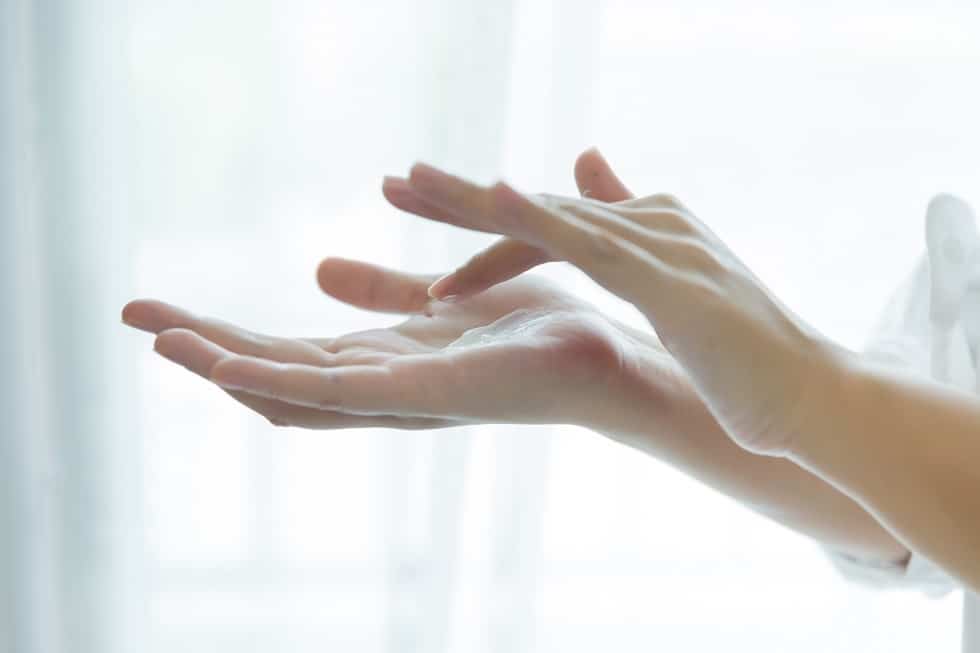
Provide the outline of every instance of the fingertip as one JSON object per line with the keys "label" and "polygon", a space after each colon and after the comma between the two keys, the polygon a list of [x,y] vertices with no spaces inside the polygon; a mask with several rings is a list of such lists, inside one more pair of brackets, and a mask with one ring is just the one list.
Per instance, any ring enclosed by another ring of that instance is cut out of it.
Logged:
{"label": "fingertip", "polygon": [[364,262],[337,256],[331,256],[322,260],[317,267],[316,277],[321,289],[330,294],[339,287],[346,287],[353,276],[364,272],[366,266]]}
{"label": "fingertip", "polygon": [[193,331],[185,328],[171,328],[162,331],[157,334],[154,340],[153,349],[159,353],[166,355],[166,352],[173,352],[175,347],[194,339],[199,336]]}
{"label": "fingertip", "polygon": [[154,332],[154,314],[161,303],[160,301],[149,299],[136,299],[127,303],[123,308],[120,315],[121,321],[128,326],[145,331]]}
{"label": "fingertip", "polygon": [[170,361],[197,373],[201,372],[194,366],[191,353],[194,343],[195,333],[187,329],[175,328],[162,331],[154,338],[153,349],[157,354]]}
{"label": "fingertip", "polygon": [[385,176],[382,185],[382,194],[388,202],[400,208],[406,199],[416,196],[413,190],[407,179],[390,176]]}
{"label": "fingertip", "polygon": [[209,380],[219,385],[226,387],[230,385],[229,380],[229,367],[233,367],[233,363],[237,357],[233,357],[217,361],[211,368],[208,373]]}
{"label": "fingertip", "polygon": [[315,271],[315,276],[318,286],[322,289],[324,289],[325,280],[329,278],[333,272],[332,270],[337,264],[338,259],[334,257],[327,257],[318,264]]}
{"label": "fingertip", "polygon": [[593,145],[580,153],[576,159],[574,167],[576,173],[587,168],[592,169],[605,163],[605,159],[597,147]]}
{"label": "fingertip", "polygon": [[410,190],[409,181],[406,178],[389,175],[383,176],[382,189],[395,190]]}
{"label": "fingertip", "polygon": [[358,282],[358,277],[366,272],[366,263],[340,257],[328,257],[318,265],[316,273],[317,283],[323,292],[333,297],[342,299],[348,295]]}
{"label": "fingertip", "polygon": [[597,158],[604,161],[604,157],[596,145],[592,145],[584,150],[578,157],[577,162],[588,161]]}
{"label": "fingertip", "polygon": [[120,319],[122,323],[132,327],[141,328],[133,314],[134,312],[134,304],[141,300],[132,300],[123,306],[120,313]]}
{"label": "fingertip", "polygon": [[417,161],[410,167],[407,179],[409,185],[413,187],[421,186],[425,186],[427,182],[432,182],[438,171],[432,166],[420,161]]}
{"label": "fingertip", "polygon": [[581,194],[585,196],[605,202],[617,202],[632,199],[633,195],[617,176],[604,156],[594,145],[586,150],[577,158],[574,168],[574,175]]}

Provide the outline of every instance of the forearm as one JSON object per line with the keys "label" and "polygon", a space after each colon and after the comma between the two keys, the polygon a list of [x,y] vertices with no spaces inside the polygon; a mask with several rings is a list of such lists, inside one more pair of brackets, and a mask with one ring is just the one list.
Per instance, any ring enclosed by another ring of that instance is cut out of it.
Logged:
{"label": "forearm", "polygon": [[909,552],[858,503],[825,481],[787,459],[754,455],[736,445],[725,433],[707,410],[679,367],[672,382],[665,382],[661,371],[656,378],[648,378],[643,370],[662,370],[673,363],[651,335],[632,330],[637,345],[632,370],[591,413],[586,425],[614,439],[646,452],[783,525],[814,538],[829,547],[857,557],[901,561]]}
{"label": "forearm", "polygon": [[903,375],[844,352],[836,352],[829,373],[826,394],[813,396],[819,409],[799,425],[790,458],[852,496],[910,548],[926,556],[975,591],[980,591],[980,402],[975,397],[925,380]]}

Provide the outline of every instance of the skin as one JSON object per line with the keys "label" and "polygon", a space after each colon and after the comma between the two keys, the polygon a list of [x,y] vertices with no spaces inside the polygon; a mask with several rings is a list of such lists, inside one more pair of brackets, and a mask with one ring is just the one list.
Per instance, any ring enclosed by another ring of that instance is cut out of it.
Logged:
{"label": "skin", "polygon": [[[778,452],[789,445],[782,430],[752,428],[751,417],[772,409],[736,395],[753,410],[730,409],[751,433],[751,452],[729,432],[732,419],[702,398],[703,381],[689,372],[656,335],[620,324],[551,284],[522,272],[545,261],[570,258],[545,239],[497,222],[495,203],[501,188],[485,189],[454,179],[452,202],[417,180],[390,177],[382,187],[387,200],[404,211],[446,222],[508,235],[447,277],[407,274],[363,262],[332,258],[321,263],[317,276],[320,287],[335,299],[370,310],[408,316],[395,326],[320,339],[291,339],[262,335],[155,300],[135,300],[123,309],[123,321],[157,336],[153,346],[160,355],[217,384],[233,398],[277,425],[325,429],[361,427],[434,428],[476,423],[566,423],[582,425],[658,457],[776,521],[856,557],[902,561],[909,550],[839,483],[829,482]],[[664,194],[637,199],[625,187],[598,152],[590,149],[577,159],[574,176],[585,199],[580,206],[613,207],[630,215],[663,212],[678,225],[683,206]],[[765,358],[772,338],[806,334],[786,318],[753,346]],[[542,194],[517,206],[520,211],[541,210],[541,205],[569,200]],[[793,384],[780,389],[780,400],[795,403],[803,391]],[[743,319],[738,335],[747,338],[756,322]],[[661,334],[679,350],[683,347],[669,327]],[[695,362],[718,351],[688,353]],[[623,291],[623,296],[638,298],[637,290]]]}
{"label": "skin", "polygon": [[[502,234],[544,251],[548,259],[569,261],[606,289],[633,303],[647,318],[667,350],[687,374],[698,396],[729,438],[747,452],[791,460],[851,496],[912,551],[925,555],[969,589],[980,592],[980,474],[975,467],[980,455],[980,404],[973,395],[924,379],[913,378],[865,360],[831,342],[785,307],[697,217],[682,205],[637,208],[581,199],[524,195],[502,181],[484,188],[421,163],[414,165],[407,182],[418,195],[450,216],[436,218],[462,227]],[[949,204],[942,195],[931,204]]]}

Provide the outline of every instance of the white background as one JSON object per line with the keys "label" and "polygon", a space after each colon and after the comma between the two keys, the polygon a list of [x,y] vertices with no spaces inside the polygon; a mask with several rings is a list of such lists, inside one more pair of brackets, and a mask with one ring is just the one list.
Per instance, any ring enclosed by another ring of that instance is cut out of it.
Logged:
{"label": "white background", "polygon": [[[315,264],[326,255],[360,258],[413,271],[443,272],[488,241],[395,211],[380,195],[381,178],[423,159],[487,183],[500,176],[527,190],[575,194],[571,163],[581,150],[597,144],[636,195],[666,191],[680,196],[799,314],[842,344],[859,349],[889,294],[922,250],[924,205],[939,190],[977,202],[980,99],[975,82],[980,52],[980,10],[967,2],[914,2],[422,1],[12,2],[6,71],[13,103],[3,115],[17,147],[2,156],[13,185],[9,226],[20,256],[9,259],[19,361],[30,382],[7,377],[28,398],[14,406],[16,454],[31,463],[12,476],[23,519],[5,525],[33,543],[9,554],[26,563],[14,577],[24,604],[14,625],[23,651],[617,651],[955,651],[958,643],[959,599],[861,589],[840,579],[815,545],[687,479],[656,461],[573,427],[482,427],[431,432],[276,430],[201,380],[153,355],[149,338],[118,325],[118,309],[133,296],[158,297],[262,331],[295,335],[328,335],[391,323],[321,296],[312,281]],[[573,271],[552,265],[541,271],[636,326],[643,320]]]}

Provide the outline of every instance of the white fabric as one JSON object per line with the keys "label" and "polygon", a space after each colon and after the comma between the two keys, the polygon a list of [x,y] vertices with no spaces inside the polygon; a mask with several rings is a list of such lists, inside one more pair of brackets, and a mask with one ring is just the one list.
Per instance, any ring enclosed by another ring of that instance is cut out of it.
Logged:
{"label": "white fabric", "polygon": [[[980,277],[975,272],[980,246],[971,209],[951,198],[941,198],[932,203],[927,218],[927,253],[922,256],[909,278],[896,290],[866,346],[864,354],[874,359],[970,391],[976,391],[979,377],[978,361],[980,350]],[[905,565],[873,560],[859,560],[839,552],[828,551],[831,561],[848,578],[876,587],[917,588],[931,596],[942,596],[957,588],[957,584],[931,561],[914,552]],[[967,590],[964,600],[963,622],[964,626],[963,653],[980,653],[980,599]]]}

